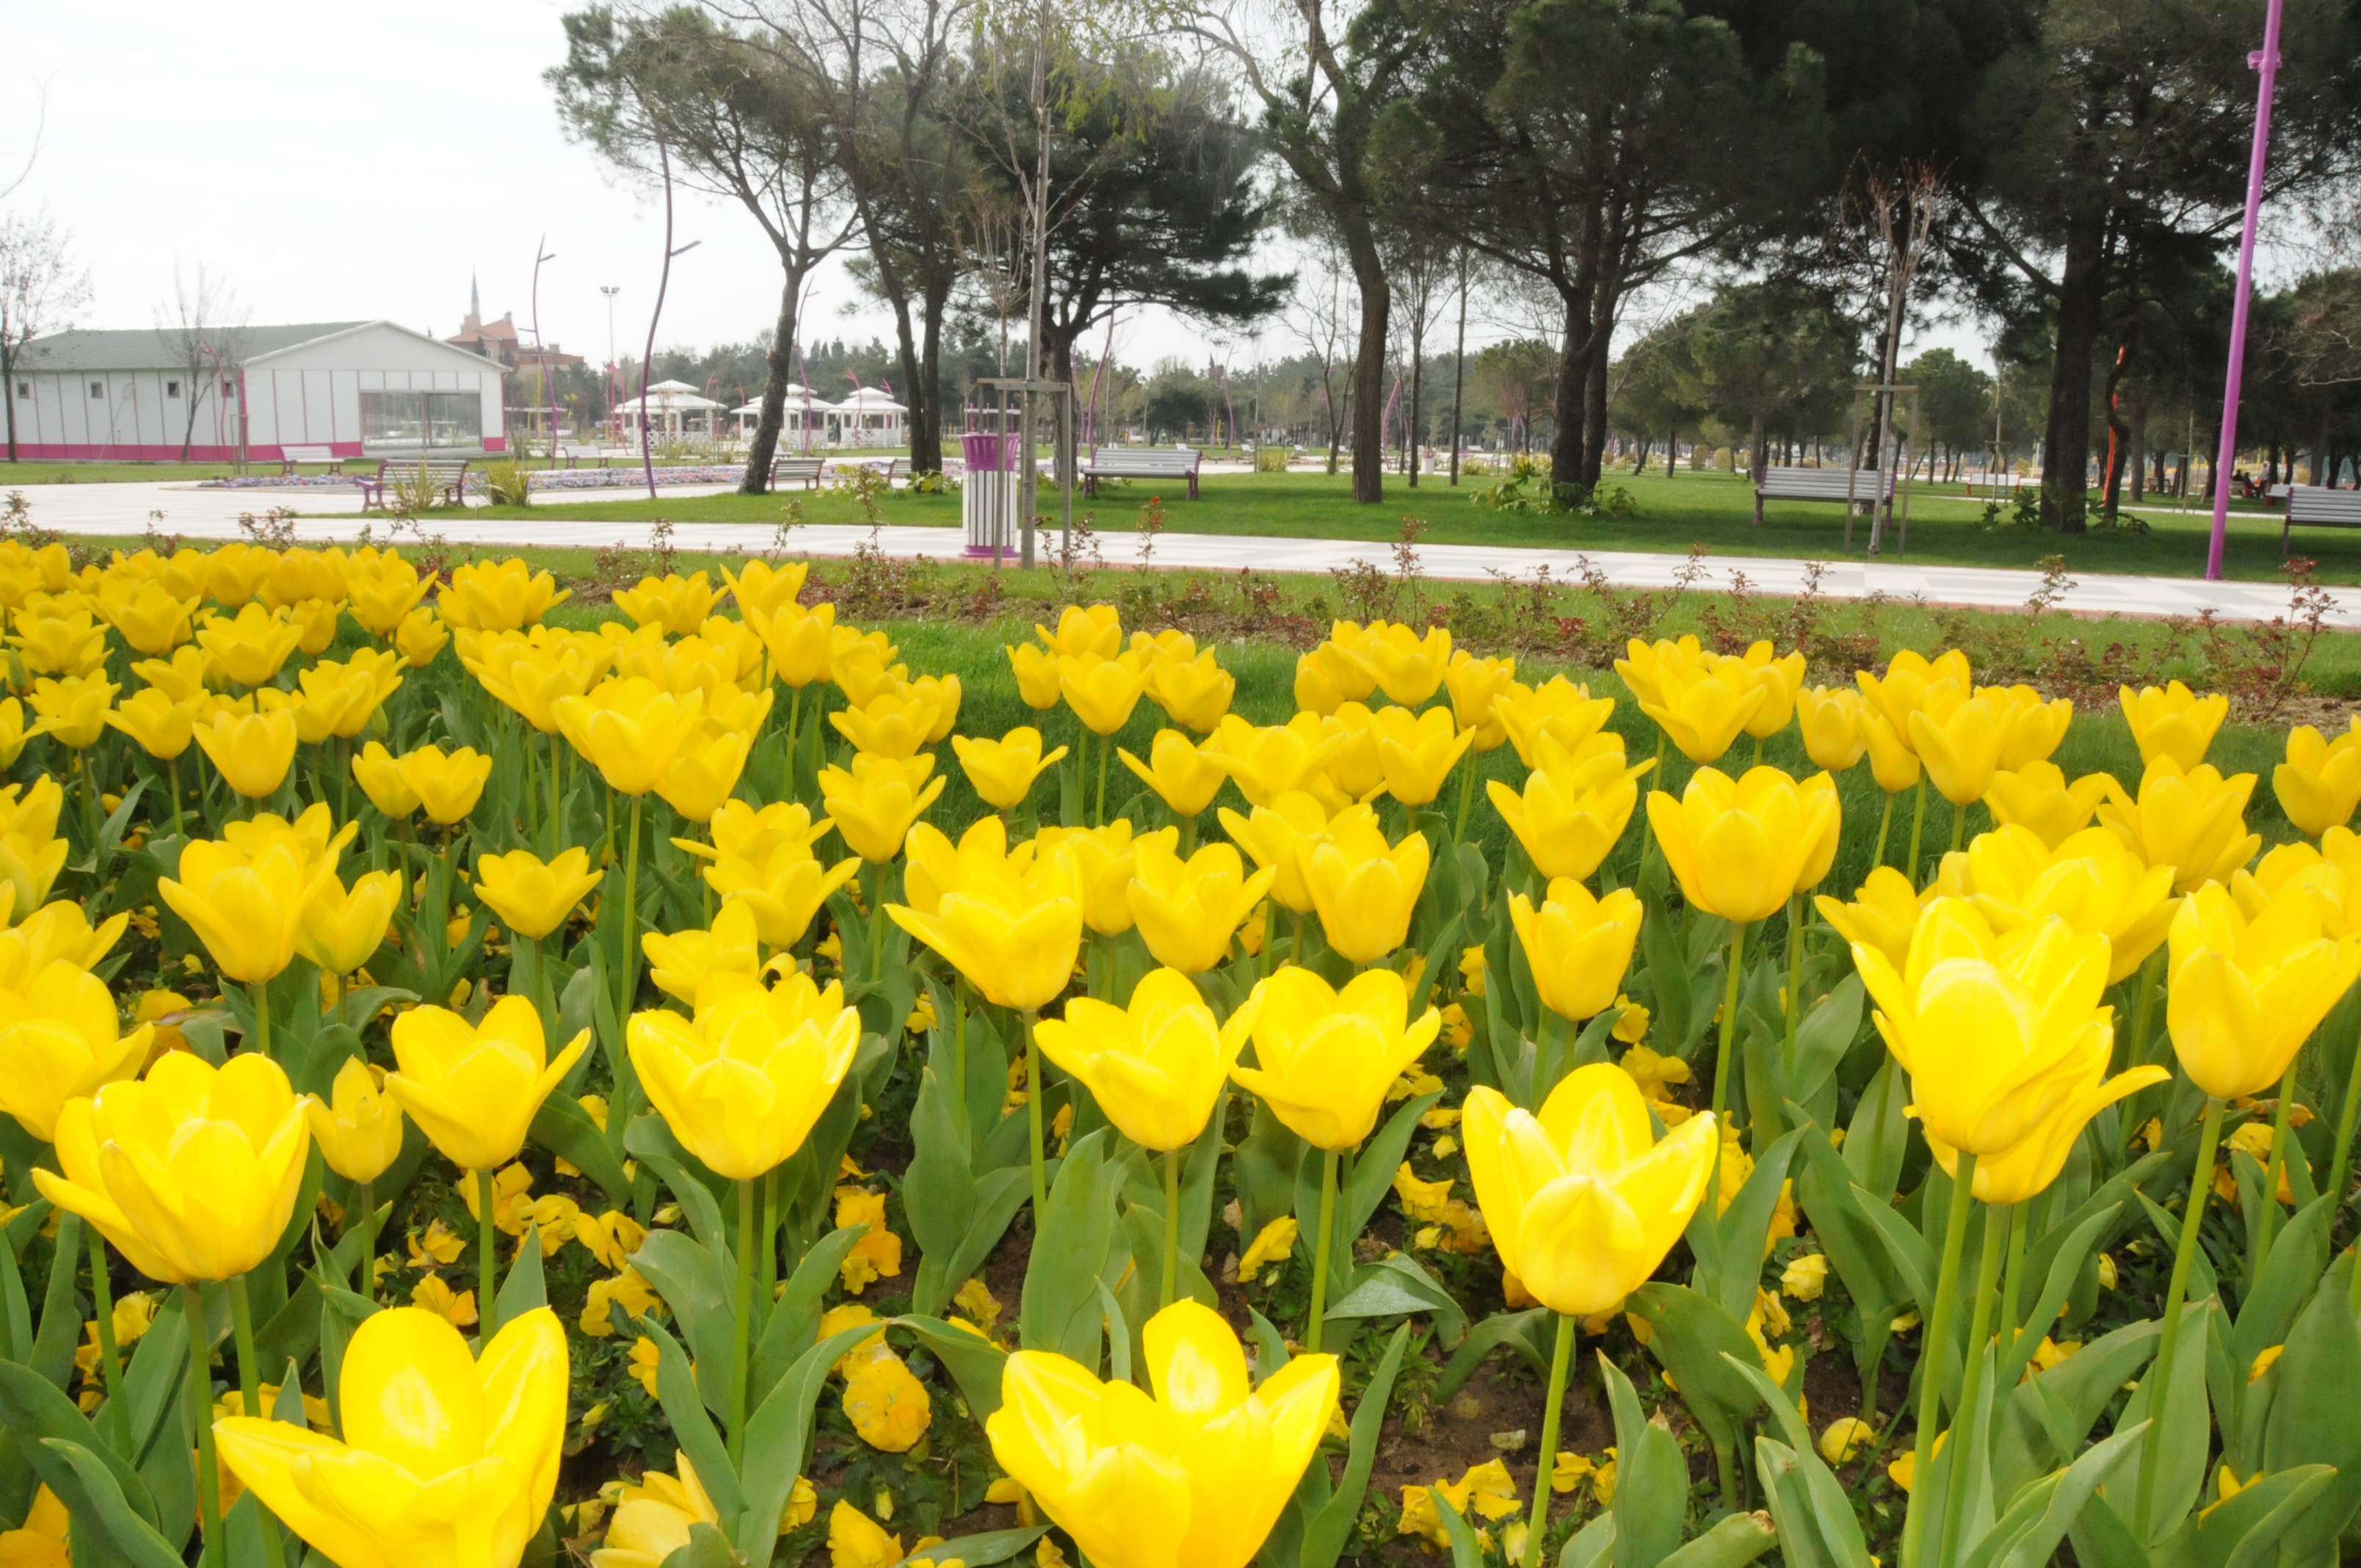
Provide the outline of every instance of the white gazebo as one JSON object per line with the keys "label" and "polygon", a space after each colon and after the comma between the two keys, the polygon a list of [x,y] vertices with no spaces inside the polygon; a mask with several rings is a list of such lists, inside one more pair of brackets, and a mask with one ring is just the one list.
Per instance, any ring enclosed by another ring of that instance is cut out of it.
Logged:
{"label": "white gazebo", "polygon": [[[834,416],[839,405],[828,401],[800,384],[791,383],[785,389],[785,407],[781,435],[782,443],[792,443],[799,449],[806,444],[807,431],[812,446],[823,446],[831,444]],[[741,438],[750,438],[759,420],[763,404],[758,399],[730,411]]]}
{"label": "white gazebo", "polygon": [[644,396],[627,399],[617,404],[614,416],[622,433],[634,435],[642,426],[643,400],[645,422],[656,433],[673,436],[697,433],[708,436],[715,434],[716,416],[726,405],[700,395],[694,387],[675,379],[652,384]]}
{"label": "white gazebo", "polygon": [[899,447],[907,444],[906,407],[880,389],[861,387],[835,406],[830,416],[836,429],[836,444],[848,447]]}

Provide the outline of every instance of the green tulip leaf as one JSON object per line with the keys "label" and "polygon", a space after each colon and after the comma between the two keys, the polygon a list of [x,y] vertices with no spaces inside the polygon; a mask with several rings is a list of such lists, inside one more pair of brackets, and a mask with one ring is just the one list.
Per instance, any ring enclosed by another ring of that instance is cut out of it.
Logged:
{"label": "green tulip leaf", "polygon": [[2347,1297],[2354,1255],[2347,1251],[2321,1280],[2319,1290],[2289,1332],[2281,1355],[2272,1370],[2278,1387],[2265,1420],[2261,1468],[2272,1474],[2312,1463],[2336,1465],[2337,1478],[2297,1527],[2282,1555],[2290,1563],[2323,1561],[2361,1505],[2361,1424],[2353,1415],[2361,1406],[2361,1335]]}
{"label": "green tulip leaf", "polygon": [[1056,1351],[1089,1367],[1100,1365],[1102,1315],[1098,1278],[1114,1239],[1115,1181],[1104,1160],[1110,1134],[1102,1130],[1074,1141],[1050,1189],[1047,1214],[1039,1218],[1027,1266],[1019,1315],[1020,1339],[1025,1348]]}
{"label": "green tulip leaf", "polygon": [[1616,1537],[1616,1522],[1611,1510],[1596,1516],[1569,1540],[1557,1559],[1556,1568],[1609,1568]]}
{"label": "green tulip leaf", "polygon": [[948,1540],[925,1548],[900,1560],[892,1568],[907,1568],[911,1564],[926,1561],[938,1563],[957,1560],[971,1568],[984,1568],[1010,1561],[1048,1532],[1047,1525],[976,1533]]}
{"label": "green tulip leaf", "polygon": [[[1398,1326],[1380,1362],[1364,1389],[1351,1420],[1345,1468],[1340,1484],[1307,1522],[1296,1568],[1333,1568],[1342,1554],[1362,1507],[1376,1459],[1386,1409],[1408,1344],[1409,1324]],[[1325,1460],[1315,1457],[1311,1467],[1325,1475]]]}
{"label": "green tulip leaf", "polygon": [[[735,1522],[748,1507],[738,1471],[709,1414],[688,1355],[668,1332],[651,1316],[642,1326],[658,1346],[658,1399],[679,1447],[689,1455],[700,1481],[725,1524]],[[785,1497],[767,1518],[774,1528],[785,1503]],[[727,1377],[715,1377],[716,1389],[727,1388]],[[714,1366],[705,1363],[709,1376]]]}
{"label": "green tulip leaf", "polygon": [[60,1214],[52,1262],[44,1295],[41,1318],[32,1346],[29,1365],[58,1389],[64,1389],[73,1366],[74,1349],[82,1335],[82,1319],[76,1298],[76,1262],[82,1256],[82,1219],[69,1212]]}
{"label": "green tulip leaf", "polygon": [[725,1391],[730,1387],[736,1360],[733,1261],[725,1254],[719,1256],[680,1233],[660,1230],[650,1233],[630,1261],[668,1304],[701,1372],[708,1405],[719,1416],[726,1409]]}
{"label": "green tulip leaf", "polygon": [[1763,1513],[1737,1513],[1729,1515],[1663,1559],[1659,1568],[1742,1568],[1766,1552],[1780,1539],[1771,1519]]}
{"label": "green tulip leaf", "polygon": [[1648,1348],[1676,1383],[1681,1396],[1718,1449],[1733,1447],[1739,1439],[1738,1426],[1761,1401],[1752,1385],[1725,1364],[1725,1356],[1743,1365],[1760,1365],[1760,1353],[1742,1322],[1708,1295],[1678,1286],[1658,1282],[1642,1287],[1629,1298],[1626,1310],[1651,1324],[1653,1331]]}
{"label": "green tulip leaf", "polygon": [[603,1131],[576,1097],[560,1088],[546,1096],[533,1116],[529,1134],[532,1143],[572,1163],[601,1189],[609,1201],[619,1205],[630,1202],[631,1185]]}
{"label": "green tulip leaf", "polygon": [[1472,1329],[1447,1364],[1437,1384],[1436,1398],[1447,1400],[1462,1387],[1492,1349],[1511,1348],[1535,1374],[1546,1375],[1551,1363],[1548,1337],[1554,1326],[1554,1315],[1547,1308],[1535,1308],[1495,1314]]}
{"label": "green tulip leaf", "polygon": [[1872,1560],[1859,1521],[1842,1484],[1815,1448],[1808,1427],[1794,1398],[1762,1370],[1731,1354],[1723,1357],[1729,1368],[1753,1387],[1786,1441],[1783,1444],[1763,1436],[1757,1440],[1757,1456],[1772,1486],[1770,1502],[1792,1568],[1813,1563],[1819,1568],[1872,1568]]}
{"label": "green tulip leaf", "polygon": [[950,1321],[912,1314],[889,1321],[910,1330],[931,1354],[950,1373],[972,1418],[980,1423],[999,1409],[1007,1353],[993,1342]]}
{"label": "green tulip leaf", "polygon": [[156,1524],[156,1512],[146,1488],[130,1462],[114,1452],[69,1398],[38,1374],[20,1364],[0,1362],[0,1422],[26,1453],[43,1481],[62,1497],[72,1479],[67,1451],[77,1450],[93,1454],[111,1478],[117,1497],[148,1524]]}
{"label": "green tulip leaf", "polygon": [[688,1542],[675,1550],[664,1559],[661,1568],[740,1568],[740,1559],[731,1550],[727,1537],[713,1526],[699,1521],[690,1524]]}
{"label": "green tulip leaf", "polygon": [[499,1321],[505,1325],[547,1304],[543,1255],[537,1220],[528,1222],[506,1276],[500,1279],[497,1298]]}
{"label": "green tulip leaf", "polygon": [[1686,1462],[1672,1432],[1649,1421],[1630,1381],[1603,1352],[1598,1359],[1609,1392],[1617,1438],[1617,1476],[1610,1508],[1618,1523],[1614,1568],[1655,1568],[1678,1547],[1686,1508],[1688,1480]]}
{"label": "green tulip leaf", "polygon": [[2118,1431],[2081,1455],[2073,1464],[2022,1486],[2010,1500],[2006,1511],[1971,1548],[1960,1568],[2003,1568],[2006,1563],[2047,1563],[2097,1488],[2144,1438],[2148,1427],[2142,1422]]}
{"label": "green tulip leaf", "polygon": [[[804,1470],[818,1398],[833,1366],[846,1353],[884,1331],[873,1322],[836,1332],[801,1354],[749,1419],[742,1446],[744,1460],[742,1493],[737,1471],[730,1472],[734,1506],[724,1505],[717,1492],[713,1499],[726,1524],[735,1523],[741,1549],[750,1563],[766,1563],[796,1481]],[[661,1354],[677,1354],[677,1347],[659,1330]],[[691,1452],[700,1478],[705,1475],[706,1460],[702,1453]],[[720,1448],[709,1422],[704,1422],[704,1437]],[[666,1412],[672,1414],[670,1394],[666,1396]],[[664,1371],[659,1367],[660,1387],[664,1387]]]}
{"label": "green tulip leaf", "polygon": [[133,1568],[183,1568],[181,1555],[156,1530],[152,1523],[127,1500],[117,1472],[93,1447],[67,1439],[44,1435],[38,1442],[34,1465],[76,1521],[95,1523]]}
{"label": "green tulip leaf", "polygon": [[866,1224],[837,1228],[815,1244],[798,1263],[763,1327],[762,1336],[753,1353],[753,1371],[749,1391],[750,1404],[757,1408],[798,1356],[809,1348],[821,1317],[821,1302],[836,1280],[841,1261],[869,1231]]}
{"label": "green tulip leaf", "polygon": [[1474,1530],[1439,1488],[1431,1493],[1433,1506],[1444,1526],[1452,1556],[1453,1568],[1489,1568],[1488,1558]]}

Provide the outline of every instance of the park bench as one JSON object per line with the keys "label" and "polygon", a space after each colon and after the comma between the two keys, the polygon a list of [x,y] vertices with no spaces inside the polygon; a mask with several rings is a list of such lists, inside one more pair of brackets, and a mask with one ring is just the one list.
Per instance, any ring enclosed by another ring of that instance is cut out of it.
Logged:
{"label": "park bench", "polygon": [[789,455],[774,457],[771,466],[770,482],[774,490],[791,481],[801,481],[807,489],[818,488],[827,459],[818,456]]}
{"label": "park bench", "polygon": [[380,460],[377,475],[358,478],[364,510],[383,510],[388,491],[395,485],[423,479],[430,493],[439,497],[441,505],[462,505],[465,479],[468,460],[412,457],[389,457]]}
{"label": "park bench", "polygon": [[2282,527],[2282,553],[2289,553],[2289,530],[2297,525],[2361,528],[2361,490],[2347,490],[2326,487],[2301,485],[2290,487]]}
{"label": "park bench", "polygon": [[342,472],[343,460],[327,444],[314,445],[282,445],[280,461],[282,475],[295,475],[299,463],[329,466],[338,473]]}
{"label": "park bench", "polygon": [[1189,499],[1198,498],[1200,451],[1185,448],[1099,447],[1081,468],[1085,495],[1095,495],[1095,481],[1102,478],[1185,479]]}
{"label": "park bench", "polygon": [[[1796,467],[1773,466],[1766,469],[1762,482],[1755,488],[1754,523],[1759,527],[1763,520],[1764,501],[1780,500],[1866,504],[1878,497],[1880,474],[1843,467]],[[1890,499],[1893,480],[1885,476],[1884,495]]]}
{"label": "park bench", "polygon": [[561,442],[555,444],[554,461],[562,462],[566,468],[574,468],[583,461],[595,459],[598,466],[603,468],[609,466],[609,454],[602,447]]}

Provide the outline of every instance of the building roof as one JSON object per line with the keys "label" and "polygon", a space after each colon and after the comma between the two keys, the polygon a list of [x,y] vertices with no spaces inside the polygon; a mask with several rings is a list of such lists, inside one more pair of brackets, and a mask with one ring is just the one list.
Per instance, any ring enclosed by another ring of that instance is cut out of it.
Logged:
{"label": "building roof", "polygon": [[[182,360],[175,329],[74,329],[29,340],[17,354],[16,366],[19,370],[59,371],[130,371],[177,368]],[[459,354],[469,352],[390,321],[349,321],[247,326],[236,330],[236,336],[244,362],[250,363],[299,346],[374,326],[383,326]]]}

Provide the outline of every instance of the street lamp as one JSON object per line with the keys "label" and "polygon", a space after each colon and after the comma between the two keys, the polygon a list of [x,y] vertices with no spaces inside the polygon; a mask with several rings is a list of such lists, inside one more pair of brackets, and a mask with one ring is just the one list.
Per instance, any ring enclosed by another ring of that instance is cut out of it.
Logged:
{"label": "street lamp", "polygon": [[620,371],[616,359],[614,313],[614,298],[620,291],[620,286],[598,286],[607,301],[609,332],[609,347],[606,378],[609,400],[609,421],[611,427],[615,425],[615,405],[619,402]]}

